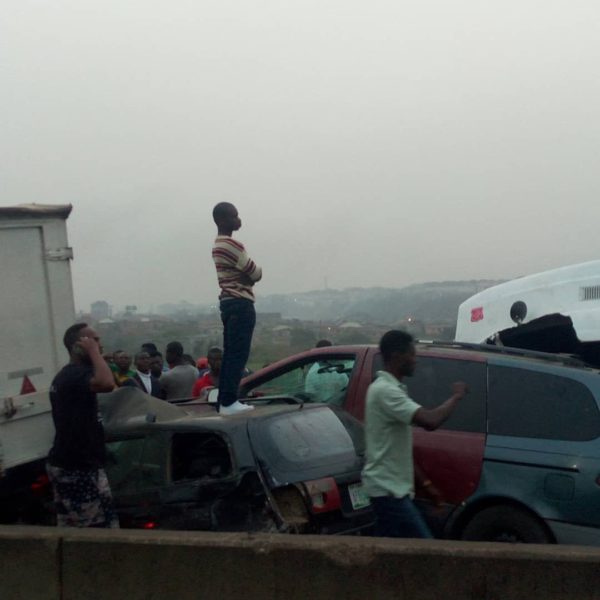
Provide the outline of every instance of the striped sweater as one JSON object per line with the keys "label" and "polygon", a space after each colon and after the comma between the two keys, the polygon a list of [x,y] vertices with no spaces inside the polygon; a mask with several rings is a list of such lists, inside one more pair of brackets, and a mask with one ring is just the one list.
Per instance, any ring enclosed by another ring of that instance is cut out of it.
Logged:
{"label": "striped sweater", "polygon": [[262,271],[247,254],[243,244],[229,236],[219,235],[215,240],[212,251],[212,255],[216,268],[219,285],[221,289],[219,299],[230,298],[242,298],[254,301],[253,285],[261,279]]}

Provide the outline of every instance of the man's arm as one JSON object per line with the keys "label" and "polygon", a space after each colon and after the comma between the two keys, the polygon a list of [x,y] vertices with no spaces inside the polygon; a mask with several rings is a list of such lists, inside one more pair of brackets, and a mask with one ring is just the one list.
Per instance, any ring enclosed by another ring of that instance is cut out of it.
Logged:
{"label": "man's arm", "polygon": [[453,393],[451,397],[438,407],[431,409],[419,408],[413,416],[412,423],[425,429],[431,431],[436,429],[445,422],[455,409],[458,403],[468,391],[467,385],[463,382],[457,382],[452,385]]}
{"label": "man's arm", "polygon": [[242,279],[244,283],[251,285],[261,280],[262,276],[262,270],[248,255],[244,249],[241,253],[238,261],[236,267],[241,273]]}
{"label": "man's arm", "polygon": [[77,344],[85,353],[90,358],[94,371],[92,378],[90,380],[90,390],[93,392],[111,392],[114,388],[114,379],[112,371],[100,353],[100,347],[94,338],[83,337],[78,340]]}

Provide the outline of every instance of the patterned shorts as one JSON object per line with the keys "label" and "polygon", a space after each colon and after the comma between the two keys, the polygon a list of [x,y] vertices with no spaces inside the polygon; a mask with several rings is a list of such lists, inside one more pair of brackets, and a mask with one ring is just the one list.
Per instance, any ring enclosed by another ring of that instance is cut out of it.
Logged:
{"label": "patterned shorts", "polygon": [[61,527],[96,527],[119,528],[119,521],[114,511],[111,492],[105,471],[101,469],[88,471],[84,470],[70,470],[46,464],[47,473],[53,488],[57,520],[57,525]]}

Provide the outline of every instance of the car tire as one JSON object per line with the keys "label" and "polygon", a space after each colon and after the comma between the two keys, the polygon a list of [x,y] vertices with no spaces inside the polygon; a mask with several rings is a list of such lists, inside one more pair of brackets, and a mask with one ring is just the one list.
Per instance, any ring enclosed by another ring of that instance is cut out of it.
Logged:
{"label": "car tire", "polygon": [[460,539],[471,541],[489,541],[515,543],[552,543],[553,539],[544,525],[538,518],[522,509],[511,506],[494,506],[482,510],[474,515],[464,528]]}

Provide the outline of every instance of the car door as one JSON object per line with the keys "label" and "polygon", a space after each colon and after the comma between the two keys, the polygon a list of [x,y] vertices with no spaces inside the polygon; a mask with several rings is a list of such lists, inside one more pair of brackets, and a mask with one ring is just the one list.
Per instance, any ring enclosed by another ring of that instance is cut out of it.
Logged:
{"label": "car door", "polygon": [[232,438],[224,432],[207,428],[193,428],[173,431],[170,440],[170,463],[168,483],[163,491],[162,500],[161,527],[171,529],[232,531],[243,529],[246,514],[243,500],[239,499],[237,493],[241,480],[240,468],[247,470],[248,462],[241,452],[237,452]]}
{"label": "car door", "polygon": [[[429,432],[415,426],[413,430],[413,447],[415,464],[440,491],[449,510],[469,497],[476,489],[481,475],[486,441],[486,362],[443,356],[430,356],[419,354],[414,376],[404,379],[412,399],[425,408],[431,409],[437,407],[450,397],[452,382],[464,380],[469,386],[469,393],[463,398],[450,418],[438,430]],[[384,365],[378,352],[372,359],[372,378]]]}
{"label": "car door", "polygon": [[479,490],[482,494],[499,495],[518,501],[546,520],[559,541],[584,543],[584,539],[561,537],[573,533],[568,524],[586,525],[596,528],[600,526],[600,503],[598,499],[598,481],[600,446],[600,412],[594,392],[598,393],[597,375],[590,371],[560,367],[551,364],[521,365],[504,358],[496,358],[489,371],[489,434],[484,467],[485,485]]}
{"label": "car door", "polygon": [[410,396],[425,408],[431,409],[437,407],[452,395],[452,383],[463,380],[469,387],[469,392],[460,402],[448,420],[436,431],[426,431],[418,427],[413,427],[414,451],[414,460],[441,493],[446,503],[457,506],[471,495],[477,488],[481,474],[485,449],[486,433],[486,362],[440,357],[419,356],[414,376],[406,380]]}
{"label": "car door", "polygon": [[161,511],[161,491],[166,483],[166,468],[167,440],[163,433],[158,432],[107,441],[107,464],[106,469],[115,505],[122,527],[127,528],[152,528],[156,526]]}

